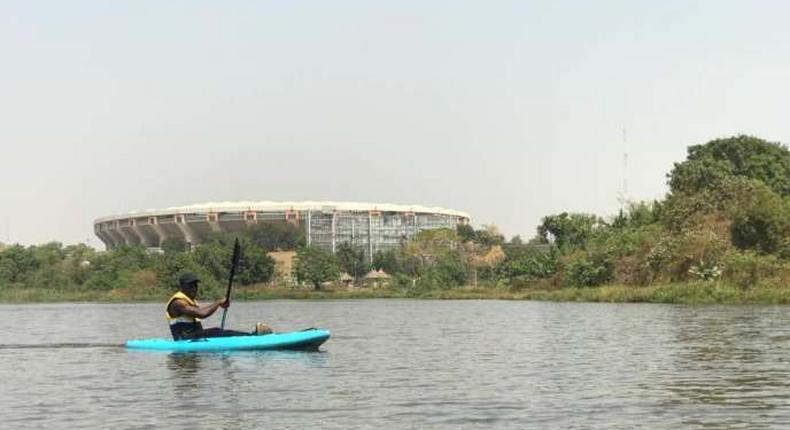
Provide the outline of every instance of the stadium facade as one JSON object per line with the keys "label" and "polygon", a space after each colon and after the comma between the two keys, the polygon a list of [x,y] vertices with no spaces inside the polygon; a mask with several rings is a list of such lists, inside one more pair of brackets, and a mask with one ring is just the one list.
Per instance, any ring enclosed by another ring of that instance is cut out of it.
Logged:
{"label": "stadium facade", "polygon": [[415,237],[420,231],[441,228],[453,228],[470,222],[470,216],[463,212],[441,208],[410,205],[314,201],[298,202],[245,201],[201,204],[157,210],[149,210],[99,218],[94,221],[94,231],[108,249],[124,245],[140,245],[150,248],[158,248],[167,238],[180,238],[192,246],[197,245],[212,233],[229,232],[240,232],[257,223],[291,223],[303,229],[307,243],[334,253],[339,244],[346,242],[364,249],[369,259],[377,252],[396,248]]}

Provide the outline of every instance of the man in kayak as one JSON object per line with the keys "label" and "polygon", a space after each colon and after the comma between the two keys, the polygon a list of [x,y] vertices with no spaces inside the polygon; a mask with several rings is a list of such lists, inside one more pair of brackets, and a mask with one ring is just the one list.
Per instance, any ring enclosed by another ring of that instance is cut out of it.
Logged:
{"label": "man in kayak", "polygon": [[220,308],[228,308],[229,300],[225,299],[219,300],[207,305],[200,306],[195,300],[198,292],[199,278],[192,273],[186,273],[179,277],[180,288],[167,302],[165,316],[169,323],[170,329],[174,340],[216,337],[244,336],[268,334],[272,332],[271,328],[262,323],[257,323],[254,332],[244,332],[219,328],[204,329],[200,320],[210,317]]}

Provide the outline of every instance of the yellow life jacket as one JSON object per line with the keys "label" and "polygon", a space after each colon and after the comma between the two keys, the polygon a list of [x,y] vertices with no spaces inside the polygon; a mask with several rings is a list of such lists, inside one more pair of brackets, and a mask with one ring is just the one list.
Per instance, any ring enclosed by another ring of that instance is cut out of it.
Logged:
{"label": "yellow life jacket", "polygon": [[178,323],[199,323],[201,319],[185,315],[182,315],[178,317],[175,317],[170,314],[169,309],[172,302],[177,299],[186,301],[189,304],[193,306],[199,306],[197,302],[189,297],[180,290],[171,296],[166,305],[165,316],[171,326],[172,325]]}

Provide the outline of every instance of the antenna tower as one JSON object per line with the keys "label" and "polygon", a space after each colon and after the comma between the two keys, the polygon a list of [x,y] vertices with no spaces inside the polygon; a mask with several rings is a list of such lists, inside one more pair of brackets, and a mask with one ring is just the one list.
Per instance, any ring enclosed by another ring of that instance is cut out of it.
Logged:
{"label": "antenna tower", "polygon": [[623,210],[627,209],[628,201],[629,203],[628,190],[628,162],[627,139],[627,131],[624,127],[622,130],[623,156],[622,161],[623,162],[622,181],[622,187],[618,194],[618,200]]}

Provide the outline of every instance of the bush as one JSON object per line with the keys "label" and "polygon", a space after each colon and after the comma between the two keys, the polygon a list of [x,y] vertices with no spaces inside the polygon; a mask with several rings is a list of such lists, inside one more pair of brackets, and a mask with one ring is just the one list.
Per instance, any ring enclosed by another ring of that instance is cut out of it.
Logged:
{"label": "bush", "polygon": [[750,205],[737,209],[731,229],[732,243],[740,249],[751,249],[766,253],[778,253],[790,239],[790,200],[781,198],[766,187],[762,186],[757,188]]}
{"label": "bush", "polygon": [[495,266],[494,270],[498,278],[512,280],[518,278],[523,280],[530,279],[539,279],[548,278],[554,275],[558,269],[560,252],[556,247],[552,247],[547,250],[538,249],[528,246],[509,246],[505,248],[506,252],[506,258]]}
{"label": "bush", "polygon": [[738,286],[742,288],[747,288],[756,285],[759,281],[768,279],[785,274],[790,275],[790,265],[784,263],[776,257],[771,255],[761,255],[751,251],[741,252],[735,252],[728,254],[724,261],[724,277]]}
{"label": "bush", "polygon": [[567,264],[564,274],[564,285],[574,287],[587,287],[605,284],[613,279],[615,265],[613,260],[610,256],[603,254],[595,254],[591,255],[587,255],[573,259]]}
{"label": "bush", "polygon": [[161,250],[165,253],[181,252],[185,252],[189,249],[187,242],[183,239],[179,237],[168,237],[163,240],[160,246]]}

